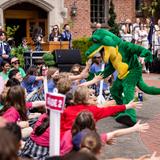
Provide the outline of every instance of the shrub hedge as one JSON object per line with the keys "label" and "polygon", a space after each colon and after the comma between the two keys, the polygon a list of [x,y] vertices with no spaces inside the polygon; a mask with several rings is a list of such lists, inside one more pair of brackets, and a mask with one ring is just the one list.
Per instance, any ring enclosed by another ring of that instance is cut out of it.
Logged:
{"label": "shrub hedge", "polygon": [[74,50],[75,49],[79,49],[81,54],[82,60],[82,64],[86,64],[85,63],[87,59],[87,56],[86,58],[85,53],[92,44],[92,42],[90,42],[88,37],[84,37],[80,38],[73,40],[72,45]]}

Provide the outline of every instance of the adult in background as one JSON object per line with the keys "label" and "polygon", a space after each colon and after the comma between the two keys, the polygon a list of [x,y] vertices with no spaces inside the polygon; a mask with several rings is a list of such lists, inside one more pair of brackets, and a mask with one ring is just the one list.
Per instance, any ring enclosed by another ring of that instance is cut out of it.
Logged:
{"label": "adult in background", "polygon": [[140,29],[141,22],[140,18],[136,18],[136,21],[133,25],[133,36],[134,42],[135,44],[139,44],[139,40],[138,42],[139,38],[139,34],[138,33]]}
{"label": "adult in background", "polygon": [[[103,63],[104,63],[102,57],[101,53],[99,52],[97,52],[93,57],[93,63],[90,68],[90,72],[95,74],[101,71]],[[98,84],[94,84],[96,85],[92,87],[95,87],[96,96],[98,96],[100,87],[100,83],[96,83]],[[108,84],[106,83],[107,79],[104,83],[103,81],[103,90],[104,94],[105,92],[108,88]]]}
{"label": "adult in background", "polygon": [[20,74],[21,74],[21,75],[23,79],[26,75],[25,71],[23,70],[24,69],[19,66],[20,63],[17,57],[13,57],[11,60],[11,62],[12,68],[10,69],[18,69]]}
{"label": "adult in background", "polygon": [[28,45],[27,39],[24,37],[22,39],[22,44],[21,45],[25,50],[26,51],[30,51],[31,49]]}
{"label": "adult in background", "polygon": [[156,23],[154,30],[155,28],[155,44],[158,46],[154,48],[157,48],[154,50],[160,49],[160,19],[158,19],[157,24]]}
{"label": "adult in background", "polygon": [[64,28],[64,30],[61,35],[61,40],[64,41],[69,41],[69,48],[72,48],[72,35],[70,31],[70,27],[69,24],[65,24],[63,30]]}
{"label": "adult in background", "polygon": [[36,27],[33,29],[32,41],[33,39],[35,46],[35,50],[38,51],[42,51],[42,49],[41,42],[43,37],[42,28],[38,26],[34,26]]}
{"label": "adult in background", "polygon": [[[140,29],[138,33],[139,35],[139,40],[138,38],[139,44],[140,45],[144,47],[144,48],[149,49],[149,47],[148,34],[146,24],[141,24],[140,27]],[[146,67],[145,58],[139,57],[140,62],[142,65],[142,71],[145,73],[149,73],[150,71],[149,72],[149,68],[148,66],[146,70]]]}
{"label": "adult in background", "polygon": [[133,38],[132,33],[133,28],[132,23],[130,19],[126,19],[125,23],[121,26],[120,34],[122,39],[126,41],[131,42]]}
{"label": "adult in background", "polygon": [[60,36],[59,26],[58,25],[54,25],[52,31],[49,36],[49,41],[60,41],[61,35]]}
{"label": "adult in background", "polygon": [[9,60],[10,54],[10,47],[6,41],[5,31],[4,33],[4,31],[0,31],[0,66],[3,60]]}
{"label": "adult in background", "polygon": [[14,38],[8,38],[7,40],[8,46],[9,44],[10,50],[12,50],[10,49],[17,47],[15,46],[15,42]]}
{"label": "adult in background", "polygon": [[97,29],[93,30],[92,34],[98,29],[99,29],[103,26],[99,23],[96,23],[96,28]]}

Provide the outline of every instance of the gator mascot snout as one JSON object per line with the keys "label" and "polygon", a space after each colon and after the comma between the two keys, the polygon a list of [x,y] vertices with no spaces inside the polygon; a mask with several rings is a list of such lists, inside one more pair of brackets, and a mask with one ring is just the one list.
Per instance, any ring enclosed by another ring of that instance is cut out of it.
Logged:
{"label": "gator mascot snout", "polygon": [[[152,60],[152,53],[148,50],[144,48],[143,47],[132,43],[126,42],[122,40],[118,37],[112,33],[107,30],[103,29],[98,29],[92,36],[90,39],[93,43],[93,45],[86,51],[86,55],[88,58],[92,58],[97,52],[103,49],[104,49],[103,58],[104,62],[108,64],[102,73],[104,78],[108,77],[110,75],[116,70],[118,73],[117,79],[114,82],[110,90],[112,96],[118,105],[119,104],[126,104],[130,102],[130,101],[134,99],[135,88],[136,86],[145,93],[155,95],[160,94],[160,89],[158,88],[149,86],[143,81],[142,76],[142,66],[139,61],[137,57],[143,57],[145,58],[145,62],[151,62]],[[116,121],[120,123],[126,124],[128,126],[133,126],[136,122],[137,121],[136,112],[134,109],[129,109],[124,112],[122,112],[115,116]],[[90,77],[92,76],[91,74]]]}

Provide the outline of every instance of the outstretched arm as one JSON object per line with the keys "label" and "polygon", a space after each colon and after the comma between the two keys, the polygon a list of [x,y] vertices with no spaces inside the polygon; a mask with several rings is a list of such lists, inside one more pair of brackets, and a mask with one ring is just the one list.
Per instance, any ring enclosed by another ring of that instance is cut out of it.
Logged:
{"label": "outstretched arm", "polygon": [[100,75],[95,75],[95,77],[91,80],[80,84],[79,86],[89,86],[94,84],[98,82],[103,79],[103,78],[102,74],[98,74]]}
{"label": "outstretched arm", "polygon": [[118,137],[129,134],[135,132],[145,132],[148,128],[149,130],[149,126],[148,123],[146,123],[140,124],[140,121],[138,121],[134,126],[129,128],[121,129],[108,133],[107,134],[107,140],[108,140]]}
{"label": "outstretched arm", "polygon": [[[102,75],[104,79],[105,78],[109,76],[114,73],[115,70],[110,61],[109,62],[104,70],[105,71],[99,72],[97,72],[96,75]],[[89,81],[93,79],[95,75],[95,74],[90,72],[88,77],[87,80]],[[100,80],[101,80],[101,79],[100,78]]]}
{"label": "outstretched arm", "polygon": [[79,79],[84,79],[88,77],[89,73],[88,73],[91,65],[92,63],[92,59],[89,59],[86,63],[86,65],[82,72],[80,73],[82,74],[76,75],[71,75],[68,77],[72,80],[79,80],[77,79],[81,80]]}

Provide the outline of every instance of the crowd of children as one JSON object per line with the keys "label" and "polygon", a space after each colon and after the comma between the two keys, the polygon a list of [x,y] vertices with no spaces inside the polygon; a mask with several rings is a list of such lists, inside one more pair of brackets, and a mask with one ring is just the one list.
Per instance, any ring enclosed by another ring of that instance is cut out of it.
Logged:
{"label": "crowd of children", "polygon": [[[42,73],[42,69],[38,70],[37,66],[31,66],[26,73],[24,71],[19,65],[17,57],[13,57],[11,60],[12,63],[10,68],[10,63],[3,61],[2,65],[1,80],[3,86],[1,90],[0,97],[1,108],[0,113],[0,133],[1,137],[0,144],[0,154],[1,160],[6,160],[11,159],[16,160],[29,158],[28,159],[42,160],[49,159],[81,159],[96,159],[100,153],[101,147],[105,144],[113,144],[114,138],[134,132],[145,132],[149,127],[147,123],[141,124],[138,122],[133,127],[122,129],[107,133],[98,134],[96,126],[96,122],[106,117],[113,116],[117,113],[132,108],[140,107],[142,103],[136,102],[131,102],[128,104],[116,105],[114,100],[106,100],[103,104],[99,105],[97,101],[97,93],[94,87],[89,86],[89,83],[85,80],[88,76],[89,71],[95,73],[99,71],[101,67],[97,57],[93,59],[93,63],[90,59],[86,64],[85,68],[77,64],[72,67],[71,72],[60,72],[58,68],[54,67],[46,68],[45,77]],[[52,92],[57,87],[58,92],[66,95],[66,100],[64,112],[61,115],[60,144],[60,157],[49,157],[50,122],[49,124],[50,115],[49,112],[45,107],[44,84],[44,78],[47,78],[48,92]],[[104,84],[109,86],[104,91],[108,90],[111,83],[111,81],[107,79]],[[101,75],[97,75],[92,81],[97,81],[97,79],[102,79]],[[99,88],[99,84],[95,84],[96,88]],[[1,147],[4,147],[4,152],[2,151]],[[8,152],[5,150],[8,146]],[[98,52],[95,56],[100,55]],[[6,140],[7,145],[4,145]]]}
{"label": "crowd of children", "polygon": [[[99,134],[96,126],[96,122],[107,117],[116,115],[116,113],[124,111],[127,109],[140,107],[142,104],[138,102],[130,102],[129,104],[117,105],[109,94],[109,90],[113,80],[117,76],[115,71],[114,75],[104,80],[103,85],[103,95],[105,100],[102,105],[98,103],[98,96],[101,90],[99,82],[92,85],[87,81],[88,73],[90,72],[95,74],[103,69],[102,53],[96,53],[92,60],[89,60],[84,68],[78,64],[73,65],[70,72],[61,72],[57,67],[46,67],[45,74],[43,72],[42,68],[44,64],[40,64],[39,66],[32,66],[25,72],[21,67],[17,57],[10,58],[8,44],[0,42],[0,65],[1,69],[0,76],[0,135],[0,160],[19,160],[23,159],[44,160],[56,159],[69,160],[97,160],[103,145],[108,144],[108,145],[113,144],[115,138],[135,132],[146,132],[149,127],[147,123],[140,124],[138,121],[133,127],[118,130],[107,133],[103,133]],[[44,82],[47,78],[47,90],[52,93],[56,87],[57,91],[66,96],[65,107],[64,111],[61,115],[60,138],[60,156],[49,157],[50,121],[50,113],[45,107],[45,97]],[[68,41],[71,49],[71,43],[72,37],[69,31],[70,29],[68,23],[64,27],[64,31],[61,35],[64,41]],[[60,41],[59,30],[57,25],[55,25],[52,32],[49,37],[49,41]],[[144,156],[136,159],[139,160],[155,160],[160,158],[153,155],[149,157]],[[93,83],[102,79],[102,75],[96,75],[92,81]],[[4,41],[4,32],[0,30],[0,41]],[[23,47],[26,48],[26,40],[23,38]],[[112,159],[118,159],[125,160],[125,158],[116,158],[116,154]],[[121,28],[125,30],[125,26]]]}

